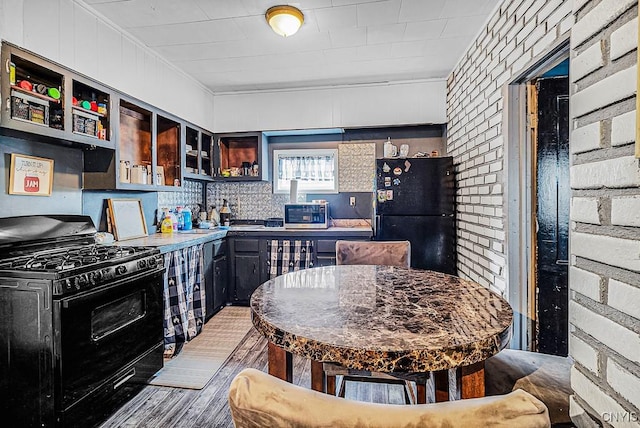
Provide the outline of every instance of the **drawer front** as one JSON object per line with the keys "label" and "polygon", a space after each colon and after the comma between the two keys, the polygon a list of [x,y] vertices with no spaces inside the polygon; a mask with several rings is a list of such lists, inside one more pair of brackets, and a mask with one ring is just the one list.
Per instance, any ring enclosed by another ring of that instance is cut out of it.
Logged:
{"label": "drawer front", "polygon": [[226,255],[227,251],[227,241],[225,240],[218,240],[213,242],[213,252],[212,256],[213,258],[221,256]]}
{"label": "drawer front", "polygon": [[317,253],[333,253],[335,254],[336,243],[336,239],[330,239],[328,240],[324,239],[319,239],[317,242]]}
{"label": "drawer front", "polygon": [[259,252],[259,239],[235,239],[234,244],[234,248],[235,252]]}

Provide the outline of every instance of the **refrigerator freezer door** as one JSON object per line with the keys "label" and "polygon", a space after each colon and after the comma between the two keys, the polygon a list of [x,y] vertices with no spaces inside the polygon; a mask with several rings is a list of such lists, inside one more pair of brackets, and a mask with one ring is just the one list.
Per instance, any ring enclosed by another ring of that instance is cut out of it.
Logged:
{"label": "refrigerator freezer door", "polygon": [[411,267],[437,271],[455,275],[457,271],[456,264],[456,245],[455,216],[450,216],[378,216],[377,221],[378,227],[375,240],[380,241],[390,241],[407,240],[411,242]]}
{"label": "refrigerator freezer door", "polygon": [[377,160],[376,183],[376,213],[391,215],[430,215],[453,214],[455,202],[455,185],[453,159],[449,157],[435,158],[381,159]]}

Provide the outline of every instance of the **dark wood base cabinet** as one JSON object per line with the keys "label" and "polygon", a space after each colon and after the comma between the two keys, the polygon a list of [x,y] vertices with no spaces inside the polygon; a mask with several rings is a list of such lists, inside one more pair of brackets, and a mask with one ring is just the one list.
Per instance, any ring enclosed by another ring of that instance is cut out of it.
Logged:
{"label": "dark wood base cabinet", "polygon": [[227,303],[228,274],[227,241],[222,239],[205,243],[203,248],[204,258],[204,274],[206,301],[206,318],[207,320],[222,308]]}
{"label": "dark wood base cabinet", "polygon": [[304,236],[297,235],[252,236],[248,233],[241,232],[236,236],[227,236],[229,243],[229,302],[233,304],[248,305],[252,294],[256,288],[269,279],[269,263],[268,244],[270,240],[294,240],[311,241],[313,249],[312,262],[312,267],[335,265],[335,243],[337,239],[360,240],[369,240],[360,236],[324,237],[320,238],[308,235]]}

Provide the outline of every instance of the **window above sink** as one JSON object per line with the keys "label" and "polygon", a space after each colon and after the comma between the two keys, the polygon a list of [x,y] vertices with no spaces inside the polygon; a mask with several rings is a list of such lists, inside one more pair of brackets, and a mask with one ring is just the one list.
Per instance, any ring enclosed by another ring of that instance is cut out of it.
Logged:
{"label": "window above sink", "polygon": [[273,193],[289,193],[292,179],[296,179],[298,183],[298,193],[338,193],[338,149],[286,149],[273,151]]}

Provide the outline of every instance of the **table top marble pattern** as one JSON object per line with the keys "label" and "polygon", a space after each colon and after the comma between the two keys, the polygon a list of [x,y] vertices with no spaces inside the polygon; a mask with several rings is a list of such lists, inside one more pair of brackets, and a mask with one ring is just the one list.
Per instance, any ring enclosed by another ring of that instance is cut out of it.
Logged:
{"label": "table top marble pattern", "polygon": [[255,327],[272,342],[288,351],[319,361],[339,363],[349,368],[382,372],[424,372],[468,365],[482,361],[508,345],[511,335],[512,310],[506,301],[496,294],[474,282],[437,272],[386,266],[366,266],[332,266],[298,271],[272,279],[258,288],[251,298],[252,319]]}

